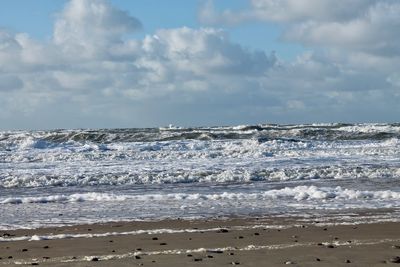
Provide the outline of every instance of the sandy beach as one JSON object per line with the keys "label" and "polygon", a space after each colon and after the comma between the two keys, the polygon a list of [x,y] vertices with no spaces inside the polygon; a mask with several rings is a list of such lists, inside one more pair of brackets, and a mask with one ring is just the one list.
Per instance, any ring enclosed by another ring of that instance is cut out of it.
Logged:
{"label": "sandy beach", "polygon": [[315,221],[305,223],[291,218],[247,218],[249,219],[201,220],[167,220],[156,222],[125,222],[28,230],[0,231],[1,240],[0,245],[0,265],[7,266],[29,265],[52,266],[228,266],[232,265],[249,266],[280,266],[284,265],[303,266],[385,266],[396,265],[396,257],[400,255],[400,223],[392,222],[349,225],[333,225]]}

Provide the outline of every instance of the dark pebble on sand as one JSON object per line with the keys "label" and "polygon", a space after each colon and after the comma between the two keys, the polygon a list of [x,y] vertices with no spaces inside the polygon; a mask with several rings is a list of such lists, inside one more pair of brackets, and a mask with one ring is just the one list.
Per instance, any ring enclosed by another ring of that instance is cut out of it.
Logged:
{"label": "dark pebble on sand", "polygon": [[197,262],[202,261],[202,259],[200,258],[194,258],[194,261]]}
{"label": "dark pebble on sand", "polygon": [[109,240],[110,244],[111,243],[115,242],[113,240]]}
{"label": "dark pebble on sand", "polygon": [[227,233],[230,232],[226,229],[220,229],[216,232],[219,233]]}
{"label": "dark pebble on sand", "polygon": [[240,262],[231,262],[232,265],[240,265]]}
{"label": "dark pebble on sand", "polygon": [[167,245],[167,243],[163,243],[165,242],[159,244],[162,246]]}
{"label": "dark pebble on sand", "polygon": [[114,253],[117,251],[113,250],[111,251]]}
{"label": "dark pebble on sand", "polygon": [[98,261],[100,260],[96,257],[95,257],[90,260],[92,261]]}
{"label": "dark pebble on sand", "polygon": [[47,256],[43,256],[45,257],[41,257],[46,260],[50,259],[51,258]]}
{"label": "dark pebble on sand", "polygon": [[400,245],[393,245],[392,248],[396,249],[400,249]]}
{"label": "dark pebble on sand", "polygon": [[316,261],[320,262],[321,260],[322,259],[316,258]]}
{"label": "dark pebble on sand", "polygon": [[335,248],[335,246],[331,244],[330,244],[325,247],[329,248]]}
{"label": "dark pebble on sand", "polygon": [[211,255],[207,255],[208,258],[215,258]]}
{"label": "dark pebble on sand", "polygon": [[25,248],[21,250],[23,251],[21,252],[27,252],[29,250]]}
{"label": "dark pebble on sand", "polygon": [[255,236],[259,236],[260,234],[256,232],[257,233],[254,233]]}
{"label": "dark pebble on sand", "polygon": [[398,256],[394,257],[389,260],[391,263],[400,263],[400,257]]}
{"label": "dark pebble on sand", "polygon": [[228,255],[232,256],[235,255],[233,252],[230,252]]}
{"label": "dark pebble on sand", "polygon": [[76,259],[78,258],[74,256],[70,259],[76,260],[74,259]]}
{"label": "dark pebble on sand", "polygon": [[193,257],[193,255],[191,254],[187,254],[187,257]]}
{"label": "dark pebble on sand", "polygon": [[136,251],[142,251],[142,248],[137,248]]}
{"label": "dark pebble on sand", "polygon": [[87,228],[87,231],[91,231],[93,230],[89,228],[88,230]]}
{"label": "dark pebble on sand", "polygon": [[192,238],[188,238],[188,240],[192,240]]}
{"label": "dark pebble on sand", "polygon": [[141,259],[141,257],[137,255],[136,254],[135,259]]}
{"label": "dark pebble on sand", "polygon": [[295,240],[293,241],[297,243],[298,241],[299,240]]}
{"label": "dark pebble on sand", "polygon": [[8,259],[12,259],[14,257],[12,256],[8,256]]}
{"label": "dark pebble on sand", "polygon": [[208,253],[222,254],[224,252],[221,250],[207,250]]}
{"label": "dark pebble on sand", "polygon": [[323,246],[323,243],[319,243],[316,245],[320,246]]}
{"label": "dark pebble on sand", "polygon": [[47,245],[42,248],[44,249],[49,249],[49,245],[48,247]]}
{"label": "dark pebble on sand", "polygon": [[153,237],[152,240],[158,240],[158,238],[157,237]]}
{"label": "dark pebble on sand", "polygon": [[240,239],[243,239],[245,237],[242,236],[240,236],[236,238]]}
{"label": "dark pebble on sand", "polygon": [[323,228],[324,232],[325,231],[329,230],[327,228]]}
{"label": "dark pebble on sand", "polygon": [[334,237],[334,240],[338,240],[339,238],[338,237]]}
{"label": "dark pebble on sand", "polygon": [[31,265],[39,265],[39,263],[33,262],[35,263],[31,263]]}
{"label": "dark pebble on sand", "polygon": [[351,261],[347,259],[345,262],[346,263],[351,263]]}

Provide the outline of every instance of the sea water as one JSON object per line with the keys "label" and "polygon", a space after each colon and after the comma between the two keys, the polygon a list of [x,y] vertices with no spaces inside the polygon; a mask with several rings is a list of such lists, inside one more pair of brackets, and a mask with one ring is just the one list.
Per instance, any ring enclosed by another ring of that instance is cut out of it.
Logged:
{"label": "sea water", "polygon": [[299,216],[339,214],[351,214],[356,211],[388,209],[385,219],[400,219],[398,211],[400,207],[400,124],[338,124],[276,125],[267,124],[251,126],[187,128],[174,127],[137,129],[22,131],[0,131],[0,229],[28,228],[127,220],[156,220],[168,218],[201,218],[261,216]]}

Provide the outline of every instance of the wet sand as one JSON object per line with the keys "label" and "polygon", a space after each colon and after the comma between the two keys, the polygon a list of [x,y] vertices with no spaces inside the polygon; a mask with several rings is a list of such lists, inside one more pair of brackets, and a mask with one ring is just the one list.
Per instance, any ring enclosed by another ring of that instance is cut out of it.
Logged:
{"label": "wet sand", "polygon": [[[304,266],[400,266],[395,257],[400,257],[400,223],[391,222],[353,225],[324,225],[318,222],[304,223],[288,218],[271,219],[251,218],[207,221],[203,220],[189,221],[180,220],[153,222],[125,222],[30,230],[0,231],[0,236],[4,239],[0,244],[0,266],[20,266],[20,264],[46,266],[230,266],[234,265],[247,266],[281,266],[285,265]],[[28,241],[33,235],[37,235],[36,239],[69,237],[63,239]],[[3,241],[11,239],[27,239],[20,241]],[[108,236],[100,236],[105,233],[114,233]],[[73,236],[82,233],[81,237]]]}

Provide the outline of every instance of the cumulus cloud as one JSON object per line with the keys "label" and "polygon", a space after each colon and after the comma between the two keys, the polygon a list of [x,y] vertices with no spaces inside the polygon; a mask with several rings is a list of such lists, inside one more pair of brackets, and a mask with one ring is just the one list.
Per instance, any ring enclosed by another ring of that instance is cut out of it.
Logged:
{"label": "cumulus cloud", "polygon": [[[0,34],[0,76],[3,116],[7,112],[15,117],[20,114],[21,118],[41,116],[48,119],[48,109],[63,110],[64,116],[76,121],[70,123],[66,120],[55,123],[56,118],[49,118],[52,122],[40,120],[39,127],[59,127],[65,123],[67,127],[73,127],[80,118],[89,124],[82,127],[98,126],[100,120],[113,121],[122,124],[134,123],[140,125],[166,124],[171,118],[163,118],[159,111],[169,108],[172,118],[179,107],[200,103],[207,105],[208,100],[215,101],[214,106],[227,107],[222,103],[250,91],[257,79],[276,64],[277,60],[274,54],[267,54],[262,51],[252,51],[232,42],[227,33],[221,30],[210,28],[193,29],[185,27],[172,29],[162,29],[141,39],[126,38],[126,34],[139,30],[141,26],[140,21],[126,13],[115,8],[104,1],[94,0],[71,0],[57,16],[53,38],[47,42],[36,41],[26,34],[15,34],[2,30]],[[153,106],[154,112],[146,111],[149,106]],[[187,118],[195,123],[197,119]],[[46,126],[47,122],[56,126]]]}
{"label": "cumulus cloud", "polygon": [[0,62],[3,64],[0,64],[0,69],[2,72],[10,68],[11,67],[9,66],[13,64],[13,62],[19,61],[19,54],[21,50],[21,47],[17,40],[11,34],[4,30],[0,29]]}
{"label": "cumulus cloud", "polygon": [[253,10],[243,10],[239,12],[231,11],[233,10],[228,9],[221,11],[217,11],[214,4],[214,0],[208,0],[203,2],[198,12],[198,18],[201,23],[208,25],[234,25],[242,23],[242,22],[255,19],[255,15]]}
{"label": "cumulus cloud", "polygon": [[346,21],[351,20],[355,17],[363,14],[375,0],[354,0],[352,1],[340,0],[335,1],[329,0],[256,0],[251,0],[251,4],[253,8],[251,12],[257,19],[281,22],[292,22],[310,20],[322,22],[339,21]]}
{"label": "cumulus cloud", "polygon": [[[335,1],[327,0],[249,0],[247,9],[234,11],[230,10],[218,10],[213,6],[213,1],[205,1],[203,6],[198,15],[201,22],[210,25],[233,25],[246,22],[257,21],[280,25],[283,30],[281,37],[281,41],[301,44],[311,51],[299,56],[294,62],[289,62],[279,69],[271,69],[265,84],[273,85],[284,92],[291,92],[295,94],[295,101],[288,96],[286,98],[289,108],[302,107],[307,109],[322,110],[328,108],[335,111],[340,119],[341,110],[354,110],[353,116],[369,104],[372,108],[368,113],[371,120],[387,111],[385,115],[381,115],[381,120],[393,120],[393,114],[400,109],[392,102],[398,100],[398,75],[400,51],[400,41],[397,33],[400,25],[400,3],[395,0],[357,0],[353,1],[339,0]],[[297,88],[296,92],[287,88]],[[299,105],[301,101],[304,105]]]}
{"label": "cumulus cloud", "polygon": [[[142,28],[139,20],[101,0],[70,0],[55,19],[53,38],[47,41],[36,40],[24,33],[15,33],[0,29],[0,119],[2,127],[28,128],[83,127],[128,127],[165,125],[171,123],[188,125],[253,123],[270,121],[283,122],[341,121],[350,119],[355,120],[378,119],[399,112],[399,60],[387,55],[397,53],[396,36],[390,34],[397,24],[396,12],[388,10],[395,6],[395,1],[345,1],[301,0],[291,1],[253,0],[249,9],[238,13],[229,10],[218,13],[210,0],[200,12],[203,19],[213,23],[238,23],[252,19],[281,23],[286,26],[285,39],[320,48],[300,55],[292,62],[281,61],[275,53],[252,50],[232,41],[227,32],[216,27],[160,29],[140,39],[133,34]],[[380,45],[372,40],[379,37]],[[385,30],[377,31],[385,26]]]}
{"label": "cumulus cloud", "polygon": [[215,74],[238,75],[259,75],[263,73],[270,67],[274,65],[276,60],[274,55],[267,56],[264,52],[252,52],[245,49],[237,44],[233,44],[222,30],[208,29],[202,29],[196,30],[185,27],[177,29],[159,30],[155,35],[146,37],[143,43],[143,48],[146,55],[144,58],[144,65],[149,64],[149,62],[158,63],[162,62],[175,65],[170,70],[181,72],[189,72],[194,76],[202,76]]}
{"label": "cumulus cloud", "polygon": [[375,1],[375,3],[371,4],[358,16],[344,20],[337,20],[322,22],[310,20],[301,23],[297,25],[292,25],[291,29],[285,34],[285,38],[292,41],[297,41],[309,45],[315,45],[327,47],[357,51],[383,56],[400,56],[399,38],[398,34],[395,34],[400,25],[400,2],[381,2]]}
{"label": "cumulus cloud", "polygon": [[[351,1],[341,0],[334,1],[330,0],[249,0],[249,8],[244,10],[236,11],[229,10],[218,11],[215,9],[213,0],[208,0],[203,3],[202,7],[199,11],[199,18],[203,23],[226,22],[234,22],[239,23],[248,20],[259,20],[279,22],[300,22],[306,20],[310,20],[322,22],[341,21],[347,21],[364,14],[368,10],[370,6],[382,0],[355,0]],[[387,1],[396,2],[392,0]]]}
{"label": "cumulus cloud", "polygon": [[64,10],[59,16],[55,24],[54,31],[54,44],[59,45],[65,54],[78,53],[84,57],[96,57],[105,56],[113,51],[113,47],[121,43],[123,35],[137,30],[141,28],[141,23],[135,18],[131,16],[126,12],[117,9],[111,6],[106,2],[102,0],[95,1],[91,0],[71,0],[66,6]]}
{"label": "cumulus cloud", "polygon": [[343,0],[333,1],[329,0],[249,0],[249,9],[236,12],[228,10],[219,12],[214,9],[212,1],[206,1],[198,16],[202,22],[208,24],[239,23],[251,20],[257,20],[282,24],[286,30],[283,36],[284,40],[301,43],[313,47],[320,47],[350,50],[385,56],[399,55],[399,36],[396,32],[400,25],[400,3],[395,0],[355,0],[351,1]]}

